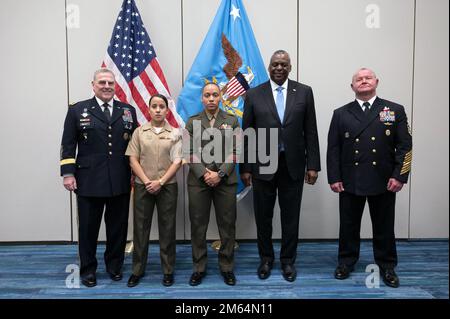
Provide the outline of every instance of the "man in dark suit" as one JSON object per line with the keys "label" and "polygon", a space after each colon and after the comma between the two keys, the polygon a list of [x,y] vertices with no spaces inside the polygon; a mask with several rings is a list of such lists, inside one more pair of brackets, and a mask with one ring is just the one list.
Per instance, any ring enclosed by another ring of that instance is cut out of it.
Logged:
{"label": "man in dark suit", "polygon": [[[199,285],[206,274],[207,260],[207,253],[206,234],[210,216],[211,202],[214,202],[215,211],[221,244],[218,254],[219,267],[225,283],[229,285],[235,285],[236,279],[233,271],[234,267],[234,250],[235,238],[237,178],[235,168],[236,144],[232,143],[234,130],[240,126],[236,117],[218,108],[221,99],[219,86],[213,82],[204,86],[202,92],[202,102],[205,110],[198,114],[190,117],[186,125],[186,129],[190,136],[189,173],[187,178],[189,202],[189,213],[191,225],[191,236],[193,260],[193,273],[188,284],[194,286]],[[212,143],[217,143],[211,149]],[[226,147],[231,145],[230,150]]]}
{"label": "man in dark suit", "polygon": [[395,288],[399,286],[399,279],[393,268],[397,265],[397,258],[394,229],[395,203],[396,194],[408,180],[412,156],[412,140],[404,107],[398,104],[377,97],[376,90],[379,81],[372,70],[363,68],[354,73],[351,86],[356,96],[356,100],[334,111],[328,135],[327,163],[328,181],[332,190],[339,193],[340,224],[338,265],[335,271],[335,279],[347,279],[359,257],[361,220],[366,200],[368,201],[373,231],[373,246],[375,261],[379,267],[385,284]]}
{"label": "man in dark suit", "polygon": [[109,69],[100,69],[95,72],[92,84],[95,97],[75,104],[69,107],[65,121],[61,149],[61,175],[64,176],[63,185],[69,191],[73,191],[77,194],[80,273],[83,284],[88,287],[96,286],[96,275],[97,261],[96,256],[97,240],[104,209],[107,241],[104,256],[107,271],[113,281],[122,280],[122,269],[127,233],[129,205],[131,172],[128,159],[125,155],[126,148],[134,130],[137,126],[137,119],[135,110],[132,106],[113,100],[115,89],[115,80],[114,75]]}
{"label": "man in dark suit", "polygon": [[[265,279],[269,277],[274,261],[274,253],[272,241],[272,220],[277,191],[280,207],[282,237],[280,257],[283,276],[287,281],[294,281],[296,277],[295,263],[297,252],[299,220],[303,186],[303,179],[307,183],[313,185],[316,181],[320,167],[319,145],[313,94],[312,90],[309,86],[287,79],[292,67],[289,55],[286,51],[278,50],[272,56],[268,69],[271,80],[248,91],[245,99],[243,119],[243,130],[250,128],[257,130],[256,134],[258,141],[256,149],[257,153],[256,163],[249,163],[248,156],[240,166],[241,178],[246,186],[253,184],[254,208],[257,231],[257,238],[260,263],[257,271],[260,279]],[[275,151],[268,155],[272,161],[278,162],[277,168],[271,172],[261,161],[262,149],[269,150],[271,142],[277,144]],[[244,145],[244,155],[247,156],[251,146],[246,139]],[[265,131],[267,138],[263,143],[259,143],[261,130]],[[273,131],[278,132],[278,138],[274,141]]]}

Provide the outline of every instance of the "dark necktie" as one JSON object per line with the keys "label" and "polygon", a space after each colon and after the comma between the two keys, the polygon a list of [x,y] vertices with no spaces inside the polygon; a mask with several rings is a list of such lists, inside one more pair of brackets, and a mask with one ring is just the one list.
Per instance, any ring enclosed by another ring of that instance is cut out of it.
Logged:
{"label": "dark necktie", "polygon": [[108,104],[106,103],[103,104],[104,109],[103,112],[106,118],[108,123],[109,123],[111,119],[111,115]]}
{"label": "dark necktie", "polygon": [[370,108],[370,103],[368,102],[364,102],[363,105],[365,107],[364,112],[366,116],[369,114]]}

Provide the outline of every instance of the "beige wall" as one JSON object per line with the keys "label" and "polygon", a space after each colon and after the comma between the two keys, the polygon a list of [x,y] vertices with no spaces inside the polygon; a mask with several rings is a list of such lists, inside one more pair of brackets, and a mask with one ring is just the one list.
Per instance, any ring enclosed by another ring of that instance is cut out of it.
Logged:
{"label": "beige wall", "polygon": [[449,2],[445,0],[417,0],[417,7],[414,80],[413,122],[412,126],[414,139],[411,187],[410,237],[414,238],[431,237],[448,237],[449,229],[449,99],[449,80],[448,76],[449,62]]}
{"label": "beige wall", "polygon": [[71,240],[70,206],[70,196],[62,187],[59,175],[59,146],[67,102],[67,74],[65,37],[64,2],[56,0],[37,1],[13,0],[4,0],[0,12],[0,41],[2,45],[0,56],[1,83],[0,87],[2,122],[1,126],[0,189],[0,241]]}
{"label": "beige wall", "polygon": [[[323,169],[316,187],[305,186],[301,213],[300,238],[337,238],[339,224],[337,198],[326,183],[326,135],[333,110],[354,98],[349,85],[353,72],[360,66],[373,67],[380,79],[379,96],[405,105],[413,130],[414,156],[411,183],[399,194],[397,203],[396,234],[400,238],[448,237],[448,0],[379,0],[375,1],[355,0],[278,0],[243,0],[265,63],[274,50],[282,48],[290,52],[293,63],[291,78],[312,85],[315,95]],[[33,241],[76,240],[76,206],[71,207],[70,196],[62,188],[59,173],[59,145],[68,101],[72,102],[89,97],[92,73],[102,62],[122,0],[67,0],[68,7],[79,9],[79,27],[71,27],[66,31],[64,23],[65,5],[63,1],[47,0],[36,3],[23,0],[4,0],[0,14],[0,41],[11,45],[0,50],[0,65],[3,75],[1,89],[3,117],[2,134],[1,180],[0,241]],[[136,0],[145,26],[150,35],[173,96],[177,98],[187,74],[218,8],[220,0]],[[238,206],[237,236],[241,239],[256,238],[250,193]],[[178,173],[180,190],[177,220],[177,239],[190,239],[186,192],[183,181],[186,171]],[[365,213],[362,230],[362,237],[371,237],[371,221]],[[218,238],[214,213],[213,212],[207,238]],[[274,237],[280,237],[278,208],[274,218]],[[367,20],[374,10],[379,10],[379,25]],[[153,224],[151,238],[158,238],[156,219]]]}

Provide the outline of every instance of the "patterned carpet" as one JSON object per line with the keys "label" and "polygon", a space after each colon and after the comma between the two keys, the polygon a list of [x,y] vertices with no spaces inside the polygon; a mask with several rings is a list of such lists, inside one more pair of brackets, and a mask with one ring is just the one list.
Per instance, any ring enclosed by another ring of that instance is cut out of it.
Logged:
{"label": "patterned carpet", "polygon": [[[395,269],[400,278],[400,287],[396,289],[386,287],[381,279],[377,288],[377,277],[366,271],[366,266],[373,263],[372,245],[370,241],[364,241],[361,246],[361,256],[355,270],[347,280],[340,281],[333,278],[333,274],[337,258],[337,241],[308,241],[300,243],[296,265],[298,272],[297,280],[292,284],[282,278],[279,261],[275,263],[271,276],[266,280],[259,280],[255,274],[259,262],[255,242],[241,242],[235,256],[237,284],[233,287],[224,284],[218,270],[217,261],[217,253],[210,247],[208,252],[209,260],[208,273],[201,285],[196,287],[189,286],[188,282],[192,267],[190,244],[178,244],[175,283],[172,287],[164,287],[161,283],[162,276],[159,264],[159,250],[156,242],[151,243],[148,265],[146,275],[138,286],[129,289],[125,284],[131,272],[131,256],[127,256],[124,268],[124,279],[119,282],[112,282],[104,271],[103,257],[104,245],[99,245],[97,252],[99,263],[97,278],[98,284],[95,288],[75,287],[80,283],[74,279],[73,270],[77,263],[77,246],[73,244],[59,245],[9,245],[5,243],[0,245],[0,299],[117,299],[148,299],[326,299],[449,299],[449,251],[448,240],[420,240],[416,241],[398,241],[399,266]],[[279,243],[275,243],[276,254],[279,254]],[[375,288],[366,287],[366,280]]]}

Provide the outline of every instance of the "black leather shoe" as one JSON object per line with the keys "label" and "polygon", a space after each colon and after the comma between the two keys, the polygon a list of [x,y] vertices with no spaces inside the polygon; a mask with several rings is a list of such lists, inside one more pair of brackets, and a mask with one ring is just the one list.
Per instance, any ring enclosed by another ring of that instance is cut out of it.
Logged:
{"label": "black leather shoe", "polygon": [[294,265],[292,264],[282,264],[281,269],[282,267],[282,274],[285,280],[291,282],[295,281],[296,279],[297,273]]}
{"label": "black leather shoe", "polygon": [[108,272],[108,273],[110,277],[113,281],[118,281],[122,280],[123,276],[122,272],[118,271],[120,272]]}
{"label": "black leather shoe", "polygon": [[96,286],[97,282],[96,281],[96,275],[91,273],[92,274],[87,274],[86,276],[82,277],[82,284],[87,287],[92,287]]}
{"label": "black leather shoe", "polygon": [[196,286],[200,284],[201,284],[202,280],[206,275],[206,272],[194,272],[191,276],[189,283],[192,286]]}
{"label": "black leather shoe", "polygon": [[134,287],[139,284],[140,280],[142,277],[143,276],[139,276],[132,274],[129,278],[127,284],[128,287]]}
{"label": "black leather shoe", "polygon": [[261,262],[259,266],[257,271],[259,279],[267,279],[270,275],[273,264],[269,262]]}
{"label": "black leather shoe", "polygon": [[399,286],[399,279],[397,275],[394,270],[395,269],[389,268],[391,269],[384,269],[380,268],[381,276],[384,283],[388,286],[394,288],[398,288]]}
{"label": "black leather shoe", "polygon": [[338,265],[336,269],[334,274],[335,278],[341,280],[345,279],[349,277],[351,272],[354,270],[353,266],[348,266],[344,264],[340,264],[342,265]]}
{"label": "black leather shoe", "polygon": [[164,274],[162,281],[162,284],[165,286],[169,286],[173,285],[174,281],[174,275],[172,274]]}
{"label": "black leather shoe", "polygon": [[221,272],[222,275],[225,283],[232,286],[235,285],[236,281],[236,279],[234,273],[231,271],[227,271],[229,272]]}

